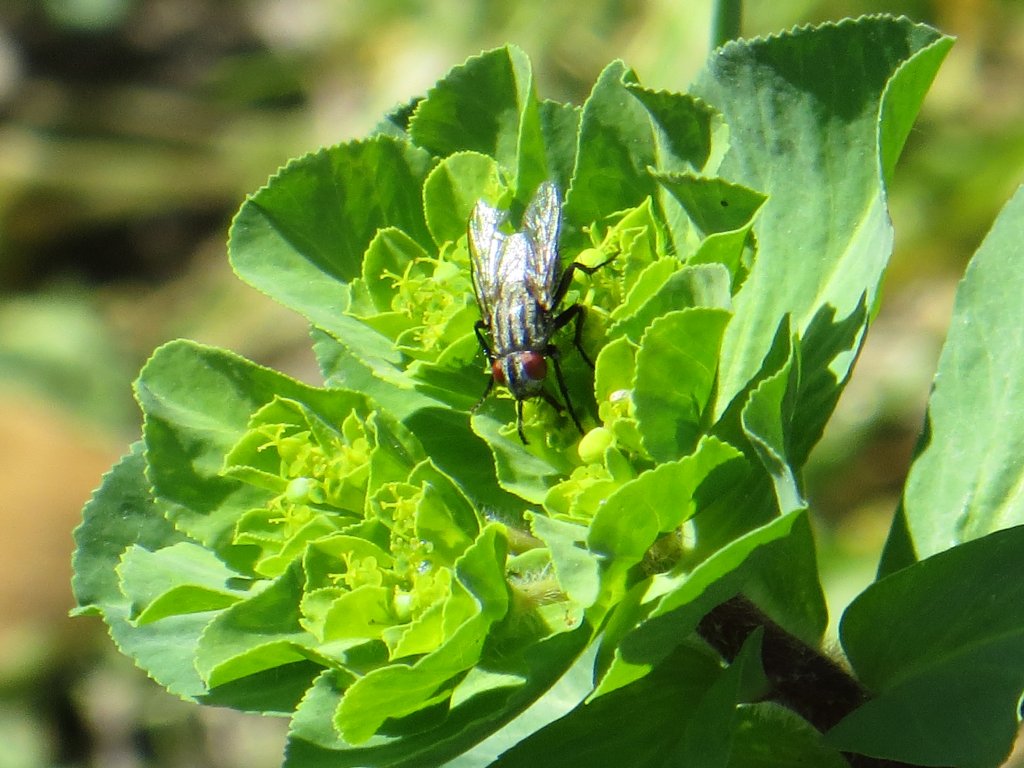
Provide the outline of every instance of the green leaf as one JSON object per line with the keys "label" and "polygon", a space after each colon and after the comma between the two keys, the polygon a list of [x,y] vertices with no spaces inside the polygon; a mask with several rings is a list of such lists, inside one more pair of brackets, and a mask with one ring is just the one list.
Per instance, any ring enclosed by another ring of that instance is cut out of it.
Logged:
{"label": "green leaf", "polygon": [[804,515],[794,523],[788,536],[761,551],[747,576],[741,592],[779,626],[811,647],[819,647],[828,625],[829,615],[820,579],[813,531],[808,517]]}
{"label": "green leaf", "polygon": [[[446,474],[457,480],[478,507],[518,513],[522,506],[521,501],[499,487],[495,479],[495,463],[485,442],[470,430],[468,416],[432,398],[419,389],[402,388],[378,376],[370,366],[353,355],[349,348],[336,339],[314,329],[315,350],[327,381],[332,386],[363,392],[399,418],[420,438],[425,451]],[[487,378],[474,372],[480,378],[480,393]]]}
{"label": "green leaf", "polygon": [[[724,309],[728,311],[731,307],[730,274],[725,267],[719,264],[706,264],[681,268],[670,259],[662,259],[655,262],[645,271],[629,295],[627,304],[620,305],[621,313],[617,311],[612,315],[618,321],[608,330],[608,337],[613,340],[622,335],[639,344],[646,330],[654,320],[674,311],[695,307]],[[645,283],[659,281],[656,288],[650,291]],[[639,307],[628,306],[640,301],[643,294],[648,295]]]}
{"label": "green leaf", "polygon": [[340,319],[349,302],[348,283],[361,274],[362,256],[379,229],[395,226],[428,250],[434,245],[425,223],[421,195],[422,184],[433,162],[428,153],[399,140],[380,136],[324,149],[290,162],[242,205],[231,226],[228,247],[231,264],[240,277],[278,301],[302,314],[314,324],[339,334],[348,327]]}
{"label": "green leaf", "polygon": [[[647,89],[636,83],[628,83],[624,86],[647,110],[654,130],[656,163],[652,164],[659,170],[653,176],[658,179],[659,173],[707,170],[714,173],[728,145],[728,128],[717,111],[692,95]],[[677,254],[685,254],[690,250],[695,237],[691,221],[678,201],[663,187],[658,190],[657,199]]]}
{"label": "green leaf", "polygon": [[655,320],[647,329],[636,357],[636,377],[634,395],[636,414],[645,447],[656,460],[667,461],[689,454],[693,449],[706,423],[706,414],[715,384],[720,344],[730,319],[730,313],[717,309],[693,308],[671,312]]}
{"label": "green leaf", "polygon": [[597,401],[603,403],[609,401],[613,394],[619,391],[628,391],[632,389],[635,364],[636,346],[623,336],[611,341],[603,347],[596,360],[594,389]]}
{"label": "green leaf", "polygon": [[495,474],[495,463],[487,444],[470,430],[466,414],[457,412],[449,408],[433,408],[421,409],[406,419],[406,424],[416,435],[420,436],[425,452],[444,473],[455,480],[477,508],[517,515],[522,511],[522,500],[499,487]]}
{"label": "green leaf", "polygon": [[548,435],[544,426],[532,421],[530,415],[533,408],[549,409],[547,402],[540,405],[528,400],[524,405],[530,446],[524,446],[515,431],[515,419],[512,400],[500,400],[493,396],[472,415],[473,431],[488,443],[493,454],[497,479],[503,489],[537,505],[542,504],[548,491],[570,473],[574,466],[566,450],[568,443],[557,435]]}
{"label": "green leaf", "polygon": [[437,245],[453,242],[466,235],[467,223],[478,200],[483,199],[496,204],[504,190],[497,162],[490,156],[474,152],[459,152],[443,159],[426,179],[423,192],[427,223]]}
{"label": "green leaf", "polygon": [[[539,695],[528,707],[505,725],[459,758],[446,764],[445,768],[460,768],[465,765],[492,765],[496,758],[541,729],[566,715],[590,693],[593,683],[593,669],[596,645],[583,646],[590,634],[588,628],[584,627],[569,634],[556,636],[535,647],[530,647],[526,655],[530,663],[525,685],[519,691],[518,698],[525,701],[524,694]],[[551,660],[569,658],[563,647],[574,650],[583,650],[547,691],[542,689],[550,677]],[[510,703],[510,708],[515,702],[514,698]]]}
{"label": "green leaf", "polygon": [[[494,668],[502,681],[512,674],[527,682],[513,690],[505,685],[470,697],[448,712],[444,719],[428,728],[415,728],[399,734],[375,736],[363,745],[355,746],[344,741],[332,727],[331,718],[342,696],[339,680],[333,671],[327,671],[318,678],[293,717],[286,754],[286,768],[361,768],[372,765],[394,768],[418,768],[425,765],[437,765],[464,753],[485,736],[492,735],[472,751],[480,764],[488,765],[497,752],[562,715],[590,691],[592,656],[579,655],[592,635],[588,627],[581,627],[578,631],[556,635],[541,643],[521,649],[512,657],[505,656],[503,666]],[[547,695],[540,695],[556,681],[555,688]]]}
{"label": "green leaf", "polygon": [[367,290],[377,310],[383,312],[393,309],[392,303],[399,290],[397,278],[403,276],[408,268],[418,260],[429,256],[422,246],[397,227],[388,227],[378,231],[368,247],[362,265],[362,278]]}
{"label": "green leaf", "polygon": [[693,251],[687,259],[687,265],[719,263],[727,268],[730,278],[730,292],[735,294],[747,277],[753,252],[753,238],[749,235],[755,216],[765,201],[765,196],[751,189],[716,178],[708,178],[686,173],[656,173],[655,177],[664,189],[685,212],[689,226],[694,230],[690,238],[703,237],[695,247],[690,243],[682,243],[677,240],[676,247],[681,252]]}
{"label": "green leaf", "polygon": [[531,191],[548,176],[542,137],[539,105],[534,92],[533,77],[529,59],[522,50],[513,45],[474,56],[452,70],[420,102],[411,120],[409,130],[414,142],[442,158],[459,152],[470,151],[489,156],[515,177],[518,191]]}
{"label": "green leaf", "polygon": [[345,315],[344,321],[350,327],[351,333],[335,336],[313,327],[311,332],[314,342],[314,352],[326,383],[330,386],[364,393],[396,417],[403,420],[421,409],[435,407],[439,404],[433,393],[427,394],[414,388],[414,383],[400,372],[401,357],[390,338]]}
{"label": "green leaf", "polygon": [[969,265],[958,290],[951,326],[941,355],[928,408],[927,432],[908,476],[903,501],[905,522],[914,552],[922,558],[1003,528],[1024,523],[1024,468],[1019,460],[1024,450],[1024,413],[1019,406],[1024,398],[1024,308],[1019,258],[1024,235],[1024,186],[1009,201]]}
{"label": "green leaf", "polygon": [[726,268],[730,281],[730,293],[734,295],[739,290],[749,273],[752,250],[750,246],[749,227],[743,229],[711,234],[702,241],[698,247],[687,260],[687,265],[694,266],[705,264],[720,264]]}
{"label": "green leaf", "polygon": [[498,534],[498,526],[488,526],[457,562],[458,583],[467,586],[475,602],[475,615],[461,622],[450,637],[436,650],[424,656],[411,665],[395,663],[378,668],[361,677],[345,691],[335,717],[335,724],[344,739],[354,744],[367,742],[387,719],[404,717],[444,700],[451,694],[450,681],[473,666],[478,660],[491,624],[505,615],[508,604],[507,587],[502,569],[504,561],[504,541]]}
{"label": "green leaf", "polygon": [[83,521],[75,531],[76,549],[73,558],[74,577],[72,585],[79,606],[77,614],[99,613],[109,628],[111,636],[120,651],[133,660],[171,693],[186,698],[200,697],[206,688],[192,666],[192,650],[201,630],[211,618],[209,614],[196,614],[172,618],[141,628],[131,622],[131,602],[120,589],[116,568],[125,550],[135,544],[155,550],[185,540],[166,519],[150,494],[141,442],[136,442],[129,453],[105,477],[101,486],[83,511]]}
{"label": "green leaf", "polygon": [[408,478],[408,482],[413,485],[423,484],[424,490],[424,500],[416,516],[416,532],[420,538],[432,542],[436,553],[454,561],[472,541],[479,532],[480,524],[476,511],[459,486],[452,482],[451,478],[438,469],[432,460],[427,459],[418,464]]}
{"label": "green leaf", "polygon": [[714,234],[740,230],[745,231],[752,223],[754,216],[768,198],[761,193],[741,185],[728,182],[720,178],[709,178],[688,173],[657,173],[654,178],[681,204],[700,235],[704,237]]}
{"label": "green leaf", "polygon": [[641,561],[659,535],[675,529],[697,512],[697,490],[718,468],[735,461],[743,462],[742,454],[736,449],[714,438],[705,438],[693,454],[646,471],[617,489],[601,505],[591,525],[588,540],[589,548],[602,557],[617,561],[617,568],[627,568]]}
{"label": "green leaf", "polygon": [[792,346],[787,362],[777,372],[761,381],[751,394],[742,412],[741,419],[744,432],[773,482],[780,513],[786,513],[803,507],[804,503],[797,478],[788,458],[789,428],[794,413],[793,393],[795,383],[799,378],[799,361],[796,355],[796,348]]}
{"label": "green leaf", "polygon": [[808,723],[789,709],[773,703],[761,703],[739,707],[728,768],[849,768],[849,764],[837,751],[824,743],[824,737]]}
{"label": "green leaf", "polygon": [[[126,549],[133,545],[158,551],[163,547],[185,546],[184,536],[175,531],[149,493],[140,443],[136,443],[131,453],[115,466],[84,511],[84,520],[75,533],[77,548],[74,557],[75,576],[73,584],[80,607],[77,613],[100,613],[117,647],[158,683],[175,695],[216,705],[266,713],[290,713],[312,678],[311,668],[295,665],[280,669],[270,678],[257,675],[251,679],[251,687],[226,685],[211,694],[197,673],[194,664],[194,653],[202,632],[215,615],[212,611],[165,616],[140,625],[132,620],[132,600],[120,590],[116,567]],[[150,595],[158,591],[158,586],[148,579],[142,586]],[[207,563],[200,571],[212,573]]]}
{"label": "green leaf", "polygon": [[[605,671],[595,695],[603,695],[646,675],[673,651],[696,626],[707,611],[743,590],[748,580],[758,577],[766,558],[770,564],[775,557],[785,558],[791,550],[786,543],[790,536],[804,537],[809,534],[805,511],[797,511],[778,518],[730,542],[691,570],[657,576],[638,585],[612,615],[605,630],[602,667]],[[805,578],[806,571],[802,567],[794,569],[798,578]]]}
{"label": "green leaf", "polygon": [[130,451],[104,477],[101,485],[83,511],[83,522],[73,531],[76,548],[72,558],[73,572],[72,587],[78,607],[75,612],[80,615],[97,613],[105,617],[110,611],[122,619],[128,614],[129,604],[120,587],[116,567],[127,548],[134,545],[154,550],[184,541],[185,537],[175,530],[161,513],[150,493],[150,483],[146,478],[142,441],[132,443]]}
{"label": "green leaf", "polygon": [[692,170],[703,171],[713,159],[713,150],[717,144],[725,145],[724,124],[716,110],[692,95],[662,91],[655,91],[633,83],[626,83],[625,87],[647,110],[657,128],[658,168],[664,171]]}
{"label": "green leaf", "polygon": [[570,184],[575,163],[578,144],[578,135],[582,110],[575,105],[558,103],[546,100],[541,102],[540,108],[541,130],[546,148],[549,177],[563,190],[567,190]]}
{"label": "green leaf", "polygon": [[[136,383],[136,395],[145,415],[144,431],[150,475],[156,494],[174,505],[169,514],[175,525],[201,543],[225,552],[239,517],[250,508],[265,506],[271,492],[221,475],[225,457],[248,430],[251,417],[257,410],[281,396],[306,404],[331,424],[341,424],[354,408],[364,414],[370,409],[366,399],[356,393],[312,388],[269,369],[265,369],[228,352],[185,341],[175,341],[158,349],[143,369]],[[231,557],[245,559],[242,552],[236,550]]]}
{"label": "green leaf", "polygon": [[636,82],[635,74],[620,62],[613,62],[602,72],[584,105],[581,119],[579,147],[572,183],[567,195],[564,211],[565,221],[576,228],[587,226],[611,213],[640,205],[646,198],[655,196],[658,187],[646,169],[656,164],[655,137],[647,111],[627,89],[626,84]]}
{"label": "green leaf", "polygon": [[[796,31],[766,40],[732,42],[715,51],[696,85],[695,94],[720,110],[731,130],[731,147],[722,164],[719,175],[769,196],[757,219],[758,257],[736,300],[736,315],[727,332],[723,346],[716,419],[759,369],[783,316],[792,313],[795,331],[801,336],[821,307],[830,304],[837,316],[847,317],[866,296],[866,305],[874,305],[881,276],[893,244],[886,210],[881,164],[892,164],[934,72],[953,40],[905,19],[870,17]],[[853,350],[828,363],[836,382],[844,382],[854,358]]]}
{"label": "green leaf", "polygon": [[737,717],[737,704],[745,698],[744,682],[757,681],[758,687],[763,689],[764,673],[760,659],[763,630],[757,629],[747,637],[735,659],[702,697],[693,715],[686,724],[668,764],[683,765],[694,768],[725,768],[731,754]]}
{"label": "green leaf", "polygon": [[839,749],[921,765],[985,768],[1001,764],[1011,749],[1017,732],[1019,703],[1024,687],[1024,581],[1020,577],[1021,554],[1024,549],[1024,527],[1015,527],[946,550],[873,584],[849,606],[839,627],[843,646],[856,674],[876,695],[829,731],[829,742]]}
{"label": "green leaf", "polygon": [[299,624],[299,605],[302,594],[303,582],[301,571],[296,564],[257,594],[219,613],[203,633],[195,652],[195,667],[211,688],[259,673],[305,660],[311,656],[317,640]]}
{"label": "green leaf", "polygon": [[234,578],[240,586],[248,583],[207,550],[190,542],[180,542],[153,552],[136,545],[126,551],[118,568],[124,594],[130,598],[137,624],[141,625],[174,615],[217,610],[228,607],[246,596],[246,590],[231,585]]}
{"label": "green leaf", "polygon": [[669,758],[686,731],[685,726],[722,674],[718,659],[706,650],[695,646],[682,645],[649,676],[631,685],[578,707],[566,716],[534,734],[506,753],[494,764],[492,768],[528,768],[551,764],[552,756],[557,756],[557,764],[566,768],[601,766],[663,766],[684,764]]}
{"label": "green leaf", "polygon": [[[793,468],[801,468],[820,437],[851,372],[846,362],[856,355],[867,329],[868,309],[862,296],[861,302],[844,318],[837,319],[833,307],[825,306],[815,314],[799,342],[800,362],[800,375],[790,429],[788,453]],[[844,370],[846,378],[839,377],[837,370]]]}
{"label": "green leaf", "polygon": [[538,514],[529,517],[533,534],[549,548],[553,567],[560,587],[575,603],[584,608],[591,606],[597,599],[600,587],[599,562],[595,554],[586,547],[587,529],[583,527]]}
{"label": "green leaf", "polygon": [[728,669],[722,671],[707,650],[696,645],[682,644],[645,679],[581,706],[514,747],[492,765],[497,768],[550,764],[550,755],[557,754],[559,766],[627,765],[632,766],[692,766],[696,768],[725,768],[734,736],[737,703],[747,695],[748,680],[760,680],[760,633],[753,633]]}

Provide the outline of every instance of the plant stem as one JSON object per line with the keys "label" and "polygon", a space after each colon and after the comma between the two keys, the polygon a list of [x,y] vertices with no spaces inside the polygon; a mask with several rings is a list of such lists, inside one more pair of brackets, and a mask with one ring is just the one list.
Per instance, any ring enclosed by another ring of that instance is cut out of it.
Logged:
{"label": "plant stem", "polygon": [[[818,650],[808,646],[782,629],[745,597],[737,596],[719,605],[704,617],[698,627],[699,635],[731,664],[747,637],[758,627],[763,627],[762,663],[771,688],[767,698],[794,710],[823,734],[870,698],[869,692],[842,666]],[[848,753],[844,756],[853,768],[914,768],[906,763]]]}
{"label": "plant stem", "polygon": [[742,13],[742,0],[715,0],[712,13],[711,32],[711,49],[716,48],[729,41],[740,37]]}

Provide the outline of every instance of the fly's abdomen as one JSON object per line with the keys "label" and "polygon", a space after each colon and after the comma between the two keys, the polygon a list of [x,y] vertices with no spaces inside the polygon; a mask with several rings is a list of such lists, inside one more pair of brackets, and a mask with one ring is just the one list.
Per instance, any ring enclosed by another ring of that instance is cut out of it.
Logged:
{"label": "fly's abdomen", "polygon": [[549,344],[550,328],[550,320],[548,315],[525,290],[509,292],[495,309],[491,325],[495,354],[499,357],[513,352],[528,351],[543,352]]}

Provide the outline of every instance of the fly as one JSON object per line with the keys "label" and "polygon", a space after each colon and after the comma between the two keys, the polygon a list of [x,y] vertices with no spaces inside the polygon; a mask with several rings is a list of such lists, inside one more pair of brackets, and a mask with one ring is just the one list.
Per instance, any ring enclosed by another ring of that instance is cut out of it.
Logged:
{"label": "fly", "polygon": [[470,218],[468,232],[472,279],[481,315],[473,328],[491,367],[491,378],[480,402],[487,398],[495,382],[508,388],[516,401],[517,431],[523,443],[528,444],[523,429],[523,400],[539,396],[561,412],[562,406],[544,387],[550,358],[565,406],[576,427],[582,433],[583,429],[571,403],[561,368],[559,350],[551,341],[553,334],[575,320],[574,344],[590,368],[595,366],[580,345],[585,308],[577,303],[558,313],[557,308],[567,292],[576,269],[590,275],[610,260],[593,267],[574,262],[561,272],[558,249],[561,209],[558,187],[552,182],[543,182],[524,213],[520,230],[509,235],[499,229],[507,217],[507,213],[478,200]]}

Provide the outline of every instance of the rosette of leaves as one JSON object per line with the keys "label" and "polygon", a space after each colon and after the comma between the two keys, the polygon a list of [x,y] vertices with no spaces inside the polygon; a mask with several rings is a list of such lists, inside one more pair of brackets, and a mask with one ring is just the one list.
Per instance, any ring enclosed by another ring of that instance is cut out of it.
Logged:
{"label": "rosette of leaves", "polygon": [[[727,664],[694,632],[709,610],[741,592],[793,638],[817,647],[827,622],[799,474],[852,369],[892,246],[884,190],[928,84],[951,42],[926,26],[877,16],[716,49],[689,93],[650,90],[621,62],[606,67],[581,107],[539,99],[527,57],[514,46],[486,52],[455,68],[424,96],[388,116],[373,136],[294,159],[243,204],[230,230],[230,259],[240,277],[309,319],[326,389],[310,387],[221,351],[179,341],[157,350],[135,387],[145,418],[143,441],[103,482],[77,534],[75,591],[82,611],[101,613],[119,647],[169,690],[191,699],[293,717],[285,762],[290,766],[481,764],[550,764],[553,745],[577,745],[558,765],[727,764],[755,765],[761,741],[816,766],[844,764],[815,721],[758,699],[770,694],[755,632]],[[543,399],[525,403],[526,446],[516,434],[514,401],[499,391],[474,410],[489,376],[472,327],[479,317],[469,270],[465,225],[478,199],[509,210],[512,226],[545,179],[563,190],[562,263],[607,264],[592,275],[577,274],[566,300],[587,310],[582,345],[596,364],[592,371],[571,345],[571,329],[556,337],[569,390],[587,433]]]}

